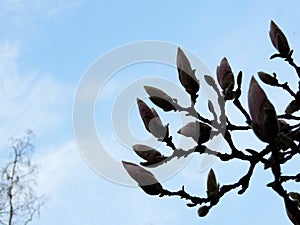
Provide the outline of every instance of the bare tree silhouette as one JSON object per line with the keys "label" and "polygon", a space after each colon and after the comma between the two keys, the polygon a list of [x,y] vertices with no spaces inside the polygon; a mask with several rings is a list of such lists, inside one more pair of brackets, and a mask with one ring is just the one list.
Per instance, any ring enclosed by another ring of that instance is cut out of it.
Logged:
{"label": "bare tree silhouette", "polygon": [[38,196],[35,190],[35,178],[38,171],[37,165],[32,163],[31,156],[34,149],[32,142],[33,132],[29,129],[23,138],[12,138],[10,147],[6,161],[2,160],[0,187],[0,224],[7,225],[27,225],[32,221],[35,215],[39,214],[41,207],[45,201],[45,196]]}

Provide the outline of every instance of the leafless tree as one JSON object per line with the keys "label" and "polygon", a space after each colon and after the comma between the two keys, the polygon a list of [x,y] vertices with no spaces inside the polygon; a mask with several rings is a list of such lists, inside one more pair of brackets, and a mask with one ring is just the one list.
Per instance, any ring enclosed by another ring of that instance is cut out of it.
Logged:
{"label": "leafless tree", "polygon": [[23,138],[12,138],[10,141],[9,151],[4,151],[4,161],[2,158],[1,165],[0,196],[0,224],[7,225],[27,225],[33,220],[34,216],[39,214],[41,207],[45,201],[45,196],[38,196],[35,190],[36,184],[35,178],[38,171],[37,165],[32,163],[31,157],[34,149],[32,142],[33,134],[32,130],[27,130]]}

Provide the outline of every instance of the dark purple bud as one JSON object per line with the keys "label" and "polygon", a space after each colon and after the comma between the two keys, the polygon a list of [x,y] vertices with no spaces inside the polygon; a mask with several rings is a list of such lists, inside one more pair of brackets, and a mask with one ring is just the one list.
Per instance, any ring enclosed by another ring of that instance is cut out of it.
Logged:
{"label": "dark purple bud", "polygon": [[212,197],[216,195],[217,193],[218,195],[219,189],[219,183],[218,185],[217,180],[214,172],[213,169],[211,169],[208,175],[207,180],[207,193],[208,197]]}
{"label": "dark purple bud", "polygon": [[279,85],[277,78],[276,79],[273,75],[272,77],[271,75],[261,71],[259,72],[258,73],[259,77],[264,83],[272,86],[276,86]]}
{"label": "dark purple bud", "polygon": [[181,83],[185,89],[190,95],[195,97],[199,89],[199,79],[198,81],[195,75],[195,69],[194,71],[191,67],[191,65],[188,59],[181,49],[182,48],[178,48],[177,59],[177,67],[179,75],[179,79]]}
{"label": "dark purple bud", "polygon": [[144,87],[146,91],[149,95],[150,96],[149,99],[156,105],[161,108],[165,111],[169,111],[173,110],[176,111],[176,106],[175,108],[176,103],[174,101],[171,97],[161,90],[157,88],[149,86],[144,86]]}
{"label": "dark purple bud", "polygon": [[168,133],[168,129],[165,125],[164,127],[157,113],[154,108],[150,109],[147,105],[147,104],[140,99],[137,99],[138,106],[140,114],[141,117],[144,123],[145,127],[151,134],[157,138],[162,139],[166,138],[165,137]]}
{"label": "dark purple bud", "polygon": [[300,110],[300,101],[294,100],[293,101],[292,100],[286,108],[285,111],[286,114],[291,114],[299,110]]}
{"label": "dark purple bud", "polygon": [[193,138],[193,140],[200,144],[207,142],[210,138],[212,128],[208,125],[204,123],[195,121],[197,122],[190,122],[183,127],[179,130],[176,132],[187,137],[189,137]]}
{"label": "dark purple bud", "polygon": [[151,120],[155,117],[152,110],[151,110],[145,102],[140,99],[137,99],[138,106],[140,114],[141,117],[147,130],[150,132],[149,128],[149,124]]}
{"label": "dark purple bud", "polygon": [[297,202],[298,206],[300,206],[300,194],[296,192],[290,192],[288,193],[291,198],[295,201]]}
{"label": "dark purple bud", "polygon": [[133,163],[129,162],[122,161],[122,163],[124,167],[127,172],[138,184],[144,191],[145,192],[150,195],[159,195],[163,189],[161,185],[152,173],[137,165]]}
{"label": "dark purple bud", "polygon": [[141,163],[141,165],[148,166],[158,163],[167,158],[165,157],[158,151],[157,150],[145,145],[137,144],[135,145],[132,146],[132,147],[136,154],[147,161],[147,163]]}
{"label": "dark purple bud", "polygon": [[296,202],[292,201],[289,199],[285,199],[284,202],[285,202],[285,206],[286,212],[291,222],[295,225],[300,225],[300,212],[298,207],[297,206]]}
{"label": "dark purple bud", "polygon": [[264,91],[258,84],[254,77],[252,77],[250,84],[248,95],[248,105],[252,121],[252,127],[255,133],[261,140],[265,142],[269,142],[273,140],[277,135],[279,131],[279,127],[276,112],[274,107],[268,99]]}
{"label": "dark purple bud", "polygon": [[199,134],[199,129],[200,129],[197,123],[195,122],[190,122],[187,124],[179,130],[176,132],[183,135],[187,137],[191,137],[197,142]]}
{"label": "dark purple bud", "polygon": [[234,86],[234,77],[230,66],[226,57],[225,57],[221,60],[220,64],[221,65],[217,67],[217,72],[216,70],[217,75],[217,79],[219,84],[223,90],[233,90]]}
{"label": "dark purple bud", "polygon": [[279,27],[276,25],[274,21],[271,21],[270,25],[270,29],[269,34],[271,41],[273,45],[283,57],[287,57],[290,51],[290,48],[286,37]]}
{"label": "dark purple bud", "polygon": [[168,130],[168,126],[164,126],[162,123],[158,114],[154,108],[151,108],[151,109],[153,113],[154,117],[149,123],[149,128],[150,132],[152,135],[160,140],[162,140],[169,134]]}
{"label": "dark purple bud", "polygon": [[279,126],[279,127],[280,132],[286,132],[290,130],[290,126],[286,121],[282,120],[278,120]]}
{"label": "dark purple bud", "polygon": [[206,206],[201,206],[198,210],[198,216],[200,217],[204,217],[208,214],[210,207]]}

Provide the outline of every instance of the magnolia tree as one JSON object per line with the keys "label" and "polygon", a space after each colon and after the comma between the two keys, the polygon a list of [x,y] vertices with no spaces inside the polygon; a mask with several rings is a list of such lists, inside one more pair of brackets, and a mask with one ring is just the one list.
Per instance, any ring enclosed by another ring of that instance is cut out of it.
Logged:
{"label": "magnolia tree", "polygon": [[[195,107],[200,87],[196,74],[184,52],[178,47],[177,60],[177,66],[180,83],[190,97],[191,103],[189,107],[183,107],[174,99],[162,90],[149,86],[145,86],[145,90],[150,95],[149,99],[157,106],[166,111],[187,112],[187,115],[193,117],[194,121],[188,123],[177,132],[181,135],[192,138],[197,144],[191,149],[184,149],[176,147],[169,132],[169,125],[164,125],[155,109],[149,107],[142,99],[137,99],[139,113],[147,131],[151,133],[158,141],[163,142],[172,150],[172,155],[164,156],[157,150],[149,146],[138,144],[133,146],[134,152],[146,161],[140,162],[141,166],[130,162],[121,162],[128,173],[145,193],[161,197],[168,196],[177,196],[187,200],[187,207],[197,207],[199,217],[205,217],[212,208],[219,203],[222,197],[231,191],[238,189],[238,194],[243,194],[247,189],[255,168],[258,164],[263,164],[265,169],[271,171],[274,177],[272,182],[268,183],[267,187],[272,188],[284,201],[286,212],[291,222],[296,225],[300,225],[300,194],[286,190],[284,186],[284,182],[300,182],[300,173],[291,175],[283,174],[281,167],[286,164],[300,152],[300,118],[297,112],[300,108],[300,81],[298,90],[292,90],[287,82],[280,83],[275,73],[271,75],[264,72],[258,72],[258,76],[263,83],[281,89],[289,94],[291,100],[287,103],[285,113],[278,113],[272,102],[268,98],[264,90],[256,79],[252,76],[247,93],[241,89],[242,79],[242,71],[235,77],[227,59],[223,58],[216,70],[217,84],[211,76],[204,75],[205,81],[214,91],[217,95],[221,114],[217,115],[216,110],[212,103],[208,100],[208,107],[214,119],[207,119],[199,113]],[[212,168],[209,172],[207,178],[207,196],[192,196],[184,190],[183,186],[181,190],[175,192],[166,189],[150,171],[143,167],[158,167],[174,158],[186,157],[190,154],[207,154],[215,157],[222,161],[238,160],[249,164],[247,173],[233,184],[219,184]],[[294,62],[292,57],[293,53],[283,32],[272,20],[269,33],[271,41],[277,52],[270,59],[282,58],[294,68],[299,79],[300,80],[300,68]],[[242,149],[238,149],[234,143],[231,132],[245,131],[254,132],[260,142],[264,143],[264,149],[250,149],[246,146]],[[230,122],[225,111],[225,106],[229,101],[240,111],[245,123],[241,125],[236,125]],[[208,145],[212,138],[221,133],[230,148],[230,153],[223,153],[216,149],[211,149]],[[246,94],[248,98],[248,107],[244,106],[239,99],[242,94]],[[218,84],[222,92],[219,91]]]}

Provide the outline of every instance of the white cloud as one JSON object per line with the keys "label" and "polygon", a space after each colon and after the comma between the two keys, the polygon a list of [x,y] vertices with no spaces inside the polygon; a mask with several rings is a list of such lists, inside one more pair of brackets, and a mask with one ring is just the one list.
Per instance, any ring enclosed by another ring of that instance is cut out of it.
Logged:
{"label": "white cloud", "polygon": [[[0,20],[1,28],[7,28],[10,32],[11,31],[15,34],[17,30],[20,34],[20,30],[28,32],[29,29],[34,27],[33,24],[37,23],[40,19],[48,17],[52,17],[65,12],[71,9],[76,7],[81,4],[81,1],[61,0],[62,1],[54,0],[45,0],[41,1],[35,0],[28,0],[24,1],[20,0],[0,0],[1,9],[0,12]],[[5,33],[7,30],[5,29]]]}
{"label": "white cloud", "polygon": [[55,1],[55,5],[49,8],[48,11],[48,15],[50,16],[59,14],[74,7],[81,5],[81,2],[79,1],[62,1],[64,2],[59,1]]}
{"label": "white cloud", "polygon": [[76,174],[78,174],[78,165],[82,164],[83,160],[80,156],[79,152],[77,151],[76,146],[74,142],[70,141],[63,144],[59,146],[53,146],[38,150],[42,153],[36,156],[35,162],[39,165],[39,171],[37,179],[38,192],[42,193],[51,194],[55,193],[55,191],[65,183],[67,179],[69,179]]}
{"label": "white cloud", "polygon": [[23,133],[26,129],[32,129],[41,135],[58,128],[67,117],[65,106],[67,102],[72,100],[68,85],[63,85],[57,82],[48,74],[42,74],[38,71],[24,72],[20,72],[18,64],[18,60],[20,55],[20,48],[16,45],[7,42],[0,44],[0,134],[1,138],[0,142],[0,146],[5,145],[8,138],[12,136],[18,136]]}
{"label": "white cloud", "polygon": [[41,1],[35,0],[29,0],[25,1],[19,0],[0,0],[1,6],[1,15],[5,15],[7,16],[10,12],[11,16],[25,16],[28,18],[32,18],[38,16],[53,15],[62,12],[78,5],[82,3],[79,1],[61,0],[63,1],[53,0],[45,0]]}

